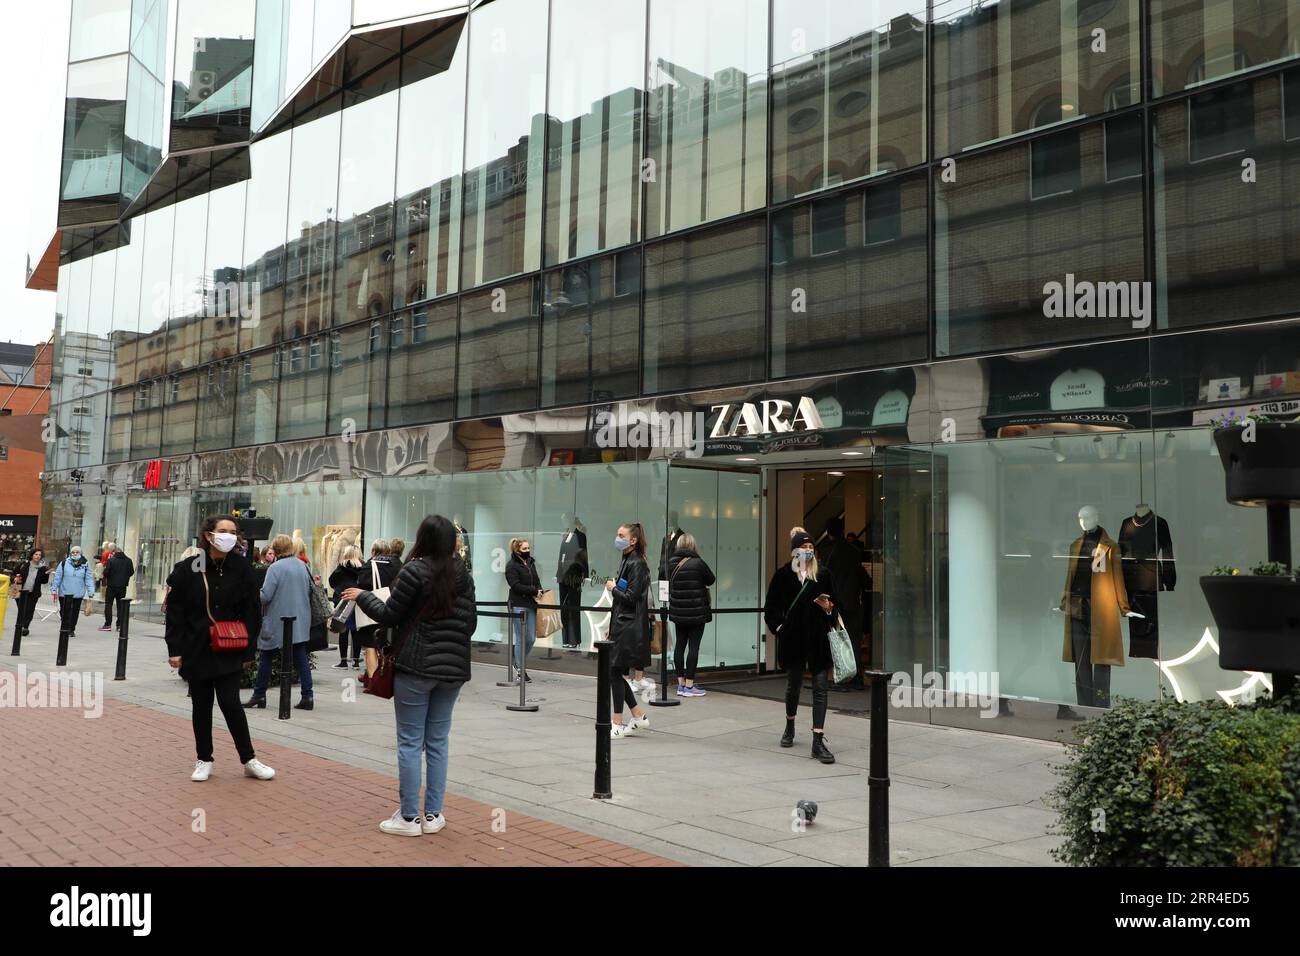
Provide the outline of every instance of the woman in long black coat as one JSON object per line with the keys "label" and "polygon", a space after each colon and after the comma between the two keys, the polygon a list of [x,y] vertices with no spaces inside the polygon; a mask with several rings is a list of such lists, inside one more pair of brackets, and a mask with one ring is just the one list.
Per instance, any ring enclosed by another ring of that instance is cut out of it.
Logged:
{"label": "woman in long black coat", "polygon": [[[237,542],[237,520],[226,514],[207,518],[198,531],[200,554],[179,561],[169,573],[165,633],[169,662],[189,684],[197,759],[191,780],[206,781],[213,768],[212,708],[214,697],[225,719],[247,776],[270,780],[275,771],[257,760],[239,694],[241,670],[253,661],[261,625],[261,598],[248,560],[233,550]],[[208,629],[213,621],[242,621],[251,637],[244,651],[213,652]]]}
{"label": "woman in long black coat", "polygon": [[777,637],[778,666],[787,669],[786,726],[780,742],[782,747],[793,747],[795,723],[805,669],[811,673],[813,693],[813,740],[811,756],[827,764],[834,763],[834,756],[825,746],[824,732],[829,686],[829,671],[832,665],[828,633],[835,604],[833,589],[828,574],[820,574],[811,536],[803,528],[795,527],[790,534],[791,560],[777,569],[770,582],[764,604],[765,624]]}
{"label": "woman in long black coat", "polygon": [[[640,730],[649,728],[649,719],[638,705],[635,694],[625,675],[629,668],[635,667],[640,659],[649,624],[648,597],[650,585],[650,574],[645,558],[644,532],[640,523],[629,523],[618,528],[615,545],[623,555],[616,577],[606,582],[612,604],[608,637],[615,645],[611,658],[611,687],[613,707],[611,738],[618,739]],[[623,708],[625,703],[631,706],[631,719],[626,725],[623,721]]]}
{"label": "woman in long black coat", "polygon": [[[386,539],[376,539],[372,544],[371,557],[358,574],[357,585],[361,590],[370,591],[379,588],[391,587],[401,567],[401,562],[391,554],[391,543]],[[359,640],[365,652],[365,673],[367,677],[373,674],[378,662],[377,648],[388,643],[388,630],[379,625],[374,624],[356,629],[353,640]]]}

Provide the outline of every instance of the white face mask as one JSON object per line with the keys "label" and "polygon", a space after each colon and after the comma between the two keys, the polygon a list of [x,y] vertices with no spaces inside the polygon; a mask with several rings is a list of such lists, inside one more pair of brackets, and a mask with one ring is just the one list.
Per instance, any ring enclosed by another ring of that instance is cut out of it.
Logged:
{"label": "white face mask", "polygon": [[214,534],[212,538],[213,546],[219,551],[223,553],[228,553],[237,545],[237,537],[234,533],[223,532]]}
{"label": "white face mask", "polygon": [[801,567],[808,563],[812,556],[812,552],[797,548],[792,551],[792,563],[796,568]]}

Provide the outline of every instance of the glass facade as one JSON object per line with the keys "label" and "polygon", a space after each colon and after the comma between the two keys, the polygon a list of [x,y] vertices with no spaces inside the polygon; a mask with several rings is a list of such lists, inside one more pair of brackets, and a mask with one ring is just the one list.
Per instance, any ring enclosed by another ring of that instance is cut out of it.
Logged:
{"label": "glass facade", "polygon": [[[416,517],[438,510],[465,520],[485,601],[500,591],[498,551],[523,532],[544,555],[582,520],[598,571],[618,522],[643,519],[656,541],[686,519],[718,574],[714,607],[755,607],[784,525],[794,524],[790,470],[810,464],[880,486],[862,520],[874,569],[873,647],[890,666],[914,661],[962,672],[997,668],[1009,698],[1081,707],[1060,600],[1085,504],[1115,540],[1144,504],[1169,526],[1183,581],[1157,590],[1158,658],[1127,651],[1113,694],[1220,693],[1213,662],[1188,658],[1185,680],[1158,665],[1193,652],[1209,622],[1194,579],[1213,565],[1259,552],[1264,528],[1225,508],[1205,425],[1217,408],[1300,413],[1295,145],[1300,139],[1300,83],[1293,4],[1002,1],[994,4],[764,0],[502,1],[348,38],[351,3],[175,3],[176,23],[147,3],[76,2],[65,125],[62,211],[73,218],[60,269],[50,472],[90,475],[76,500],[51,500],[59,528],[117,522],[156,565],[206,510],[256,499],[313,535],[412,536]],[[661,447],[608,446],[597,439],[602,416],[655,412],[708,421],[703,461]],[[769,652],[753,615],[720,615],[705,640],[710,666],[763,666]],[[161,161],[164,141],[187,155],[128,220],[115,219]],[[161,77],[172,32],[176,85],[167,101],[144,88]],[[149,462],[172,463],[162,487],[142,488]],[[418,5],[369,3],[371,23]],[[317,71],[314,99],[285,100]],[[201,158],[221,148],[238,155],[226,166]]]}

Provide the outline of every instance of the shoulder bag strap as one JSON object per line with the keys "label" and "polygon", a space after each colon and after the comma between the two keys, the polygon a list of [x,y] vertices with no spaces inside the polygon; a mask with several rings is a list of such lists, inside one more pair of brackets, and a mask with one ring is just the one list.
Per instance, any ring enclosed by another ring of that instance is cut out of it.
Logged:
{"label": "shoulder bag strap", "polygon": [[806,577],[799,591],[787,610],[785,617],[787,618],[802,595],[807,586],[808,580]]}
{"label": "shoulder bag strap", "polygon": [[373,558],[369,563],[372,574],[371,573],[372,581],[372,591],[377,590],[380,588],[379,578],[378,577],[377,566]]}
{"label": "shoulder bag strap", "polygon": [[216,623],[210,608],[210,592],[205,570],[198,573],[203,581],[205,592],[205,607],[210,621],[214,624]]}

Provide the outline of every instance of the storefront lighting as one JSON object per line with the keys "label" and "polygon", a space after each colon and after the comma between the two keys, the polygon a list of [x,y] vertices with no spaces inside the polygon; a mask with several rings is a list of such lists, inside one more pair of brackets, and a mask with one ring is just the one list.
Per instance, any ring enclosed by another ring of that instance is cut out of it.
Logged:
{"label": "storefront lighting", "polygon": [[841,454],[847,457],[861,457],[865,455],[865,453],[860,451],[846,451]]}
{"label": "storefront lighting", "polygon": [[735,459],[738,462],[747,463],[751,463],[756,461],[757,459],[750,457],[739,457]]}
{"label": "storefront lighting", "polygon": [[841,471],[829,471],[827,475],[834,476],[838,476],[842,477],[845,473]]}

